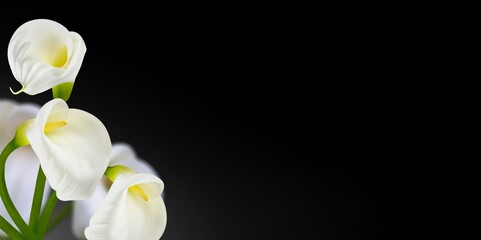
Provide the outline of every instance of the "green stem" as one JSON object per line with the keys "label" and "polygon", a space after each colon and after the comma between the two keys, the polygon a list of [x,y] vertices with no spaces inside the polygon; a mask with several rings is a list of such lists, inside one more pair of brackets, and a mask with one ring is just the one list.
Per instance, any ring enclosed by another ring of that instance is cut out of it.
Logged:
{"label": "green stem", "polygon": [[26,239],[24,236],[7,221],[5,219],[3,216],[0,216],[0,228],[10,237],[15,240],[20,239],[18,240],[22,240]]}
{"label": "green stem", "polygon": [[9,194],[6,183],[5,176],[5,167],[8,156],[15,150],[19,147],[19,146],[14,139],[7,144],[4,149],[0,155],[0,196],[6,209],[13,221],[22,233],[29,239],[38,239],[33,232],[26,223],[16,208]]}
{"label": "green stem", "polygon": [[73,211],[73,203],[71,202],[66,202],[66,206],[65,206],[62,208],[54,215],[52,217],[48,224],[46,231],[46,233],[50,232],[53,229],[67,217],[70,216]]}
{"label": "green stem", "polygon": [[42,201],[44,193],[46,178],[45,174],[42,170],[41,166],[39,166],[34,194],[30,216],[29,225],[33,231],[37,231],[36,230],[38,223],[38,219],[40,215],[41,205],[42,207]]}
{"label": "green stem", "polygon": [[57,196],[56,195],[56,191],[52,190],[52,192],[48,200],[40,217],[38,227],[36,232],[42,240],[44,236],[46,231],[49,220],[58,200]]}

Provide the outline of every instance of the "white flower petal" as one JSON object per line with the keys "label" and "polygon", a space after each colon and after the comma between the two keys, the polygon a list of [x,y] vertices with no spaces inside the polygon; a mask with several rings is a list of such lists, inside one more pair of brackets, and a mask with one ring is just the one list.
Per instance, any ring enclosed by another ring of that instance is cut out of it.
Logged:
{"label": "white flower petal", "polygon": [[92,196],[88,199],[84,200],[74,201],[72,219],[71,229],[74,235],[78,239],[85,239],[84,231],[88,227],[90,219],[94,214],[96,210],[102,201],[106,198],[108,190],[104,184],[99,184],[96,189]]}
{"label": "white flower petal", "polygon": [[[57,197],[62,201],[87,199],[92,195],[95,189],[108,165],[112,147],[109,135],[105,127],[99,119],[87,112],[76,109],[69,109],[65,101],[58,99],[53,99],[44,105],[40,110],[30,130],[28,130],[27,135],[31,145],[38,157],[43,170],[49,183],[53,189],[57,191]],[[44,132],[45,124],[59,121],[67,121],[66,125],[47,133]]]}
{"label": "white flower petal", "polygon": [[[38,159],[30,147],[22,147],[13,152],[9,157],[6,163],[6,181],[10,196],[21,216],[28,222],[30,215],[30,211],[35,187],[39,164]],[[1,201],[0,204],[0,214],[13,225],[14,224]],[[42,205],[44,206],[50,192],[50,188],[47,183],[45,186]],[[0,229],[0,236],[5,236],[5,235]]]}
{"label": "white flower petal", "polygon": [[[129,240],[133,239],[152,240],[158,240],[162,235],[165,229],[167,221],[167,215],[165,205],[160,193],[163,191],[163,182],[156,176],[149,174],[136,174],[132,175],[120,175],[115,181],[110,189],[106,198],[101,204],[90,221],[90,226],[84,231],[88,240]],[[145,201],[127,189],[135,185],[139,185],[149,198],[149,201]]]}
{"label": "white flower petal", "polygon": [[[76,201],[74,203],[74,210],[72,219],[72,231],[78,239],[85,239],[84,231],[89,224],[89,219],[93,216],[95,211],[98,206],[107,195],[109,187],[107,184],[109,180],[105,176],[103,182],[98,185],[96,190],[92,197],[86,200]],[[147,162],[138,158],[132,146],[126,143],[120,142],[122,143],[114,143],[112,147],[112,154],[109,166],[122,165],[126,166],[132,169],[137,173],[149,173],[158,176],[154,168]],[[165,192],[162,192],[162,197]]]}
{"label": "white flower petal", "polygon": [[122,165],[129,167],[137,173],[147,173],[152,174],[158,176],[156,170],[147,162],[137,157],[136,153],[132,146],[126,143],[114,143],[112,149],[112,156],[110,161],[109,166]]}
{"label": "white flower petal", "polygon": [[35,117],[40,107],[34,103],[19,103],[15,101],[11,100],[0,100],[0,150],[2,150],[6,145],[10,141],[15,137],[16,130],[20,124],[27,120]]}
{"label": "white flower petal", "polygon": [[[36,181],[36,177],[38,172],[39,162],[37,157],[30,147],[26,146],[16,150],[10,154],[6,162],[5,175],[8,190],[11,198],[22,217],[28,222],[30,216],[30,212]],[[40,107],[33,103],[24,103],[20,104],[11,100],[0,100],[0,131],[2,138],[6,138],[6,142],[2,141],[0,150],[3,150],[4,146],[13,139],[17,127],[26,120],[34,118]],[[13,224],[13,223],[3,204],[0,201],[0,215],[4,216],[6,220]],[[46,184],[44,192],[44,198],[43,205],[50,192],[50,187]],[[0,236],[6,236],[1,229]]]}
{"label": "white flower petal", "polygon": [[10,141],[15,135],[16,131],[19,126],[20,125],[27,120],[35,118],[40,108],[40,106],[34,103],[21,103],[23,104],[19,104],[11,111],[7,120],[6,126],[8,134],[10,138]]}
{"label": "white flower petal", "polygon": [[6,99],[0,99],[0,147],[2,151],[3,149],[14,136],[13,134],[11,137],[7,127],[8,121],[9,116],[11,111],[16,105],[17,104],[15,101]]}
{"label": "white flower petal", "polygon": [[[62,25],[54,21],[46,19],[35,19],[22,24],[14,33],[8,45],[8,61],[13,75],[24,87],[23,91],[30,95],[34,95],[45,91],[61,83],[68,82],[74,82],[79,71],[86,51],[86,47],[82,38],[78,33],[69,31]],[[57,66],[50,61],[59,49],[64,49],[65,46],[66,60],[62,66]]]}

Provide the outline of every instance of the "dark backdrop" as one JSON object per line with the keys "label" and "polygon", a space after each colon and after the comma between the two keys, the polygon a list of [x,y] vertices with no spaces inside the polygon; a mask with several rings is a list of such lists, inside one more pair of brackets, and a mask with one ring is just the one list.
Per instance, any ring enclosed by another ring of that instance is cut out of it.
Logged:
{"label": "dark backdrop", "polygon": [[[30,19],[45,18],[57,21],[83,37],[87,46],[87,52],[68,105],[92,113],[105,123],[113,142],[126,142],[132,145],[139,156],[152,164],[164,180],[168,222],[163,239],[392,239],[400,236],[415,225],[403,225],[416,217],[399,214],[415,196],[406,193],[412,168],[405,166],[412,163],[405,151],[413,146],[392,141],[410,129],[397,122],[404,117],[396,112],[402,107],[392,98],[393,88],[369,81],[376,74],[361,66],[366,60],[358,58],[363,46],[349,36],[340,36],[345,30],[336,29],[335,21],[316,23],[325,20],[318,15],[287,9],[224,6],[223,11],[218,11],[218,5],[150,6],[120,6],[116,9],[91,7],[82,11],[45,5],[28,8],[11,2],[1,5],[0,26],[0,97],[42,104],[51,99],[50,91],[36,96],[10,94],[8,87],[19,88],[10,71],[7,60],[8,41],[17,27]],[[69,233],[68,223],[54,233]]]}

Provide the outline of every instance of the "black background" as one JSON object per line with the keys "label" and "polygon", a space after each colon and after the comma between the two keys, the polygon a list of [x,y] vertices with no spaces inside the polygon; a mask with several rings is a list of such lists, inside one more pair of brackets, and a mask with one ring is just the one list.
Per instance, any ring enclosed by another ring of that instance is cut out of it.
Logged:
{"label": "black background", "polygon": [[[106,126],[113,142],[126,142],[132,145],[140,157],[150,162],[158,171],[165,184],[168,223],[163,239],[396,239],[415,227],[416,217],[405,214],[407,207],[417,196],[406,192],[417,172],[409,153],[419,145],[401,140],[409,133],[409,125],[414,119],[401,113],[404,109],[395,86],[369,79],[385,79],[401,74],[396,72],[373,70],[372,65],[389,57],[389,46],[376,53],[377,61],[371,62],[373,44],[365,40],[368,36],[362,29],[336,25],[341,19],[326,19],[317,14],[286,8],[215,5],[141,6],[120,5],[115,9],[93,7],[77,11],[45,5],[28,8],[11,3],[2,4],[0,22],[0,97],[43,104],[52,98],[49,91],[35,96],[10,94],[8,87],[20,89],[8,67],[7,54],[8,41],[17,27],[28,20],[46,18],[57,21],[83,37],[87,47],[87,52],[68,105],[95,114]],[[56,231],[68,233],[68,227]]]}

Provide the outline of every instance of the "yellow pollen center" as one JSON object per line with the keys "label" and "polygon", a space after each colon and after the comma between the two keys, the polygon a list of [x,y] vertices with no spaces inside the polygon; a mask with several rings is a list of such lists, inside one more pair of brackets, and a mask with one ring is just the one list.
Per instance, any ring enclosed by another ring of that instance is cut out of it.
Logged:
{"label": "yellow pollen center", "polygon": [[50,132],[54,130],[62,127],[67,125],[67,121],[65,120],[60,120],[62,121],[51,122],[46,124],[44,128],[44,133]]}
{"label": "yellow pollen center", "polygon": [[134,185],[134,186],[129,187],[129,190],[133,193],[140,197],[145,201],[149,201],[149,198],[145,193],[138,185]]}
{"label": "yellow pollen center", "polygon": [[51,54],[50,63],[52,66],[60,68],[60,67],[64,66],[67,61],[67,50],[66,46],[62,44],[54,50],[52,56]]}

